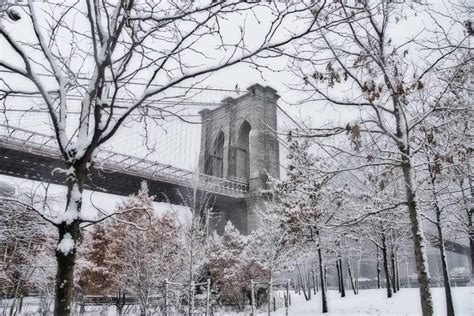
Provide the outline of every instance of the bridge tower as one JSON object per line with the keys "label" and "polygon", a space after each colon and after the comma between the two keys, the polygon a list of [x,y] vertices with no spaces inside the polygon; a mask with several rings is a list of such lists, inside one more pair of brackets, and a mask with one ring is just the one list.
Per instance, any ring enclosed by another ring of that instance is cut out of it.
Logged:
{"label": "bridge tower", "polygon": [[227,98],[221,101],[222,105],[212,110],[206,109],[200,112],[202,120],[201,143],[199,162],[200,172],[206,174],[247,183],[249,188],[243,201],[226,205],[218,205],[214,208],[220,217],[214,222],[216,230],[221,231],[229,219],[242,233],[247,234],[258,227],[255,209],[263,206],[262,190],[267,188],[268,175],[279,179],[279,144],[276,133],[277,127],[277,101],[279,96],[272,87],[255,84],[248,88],[245,94],[237,98]]}

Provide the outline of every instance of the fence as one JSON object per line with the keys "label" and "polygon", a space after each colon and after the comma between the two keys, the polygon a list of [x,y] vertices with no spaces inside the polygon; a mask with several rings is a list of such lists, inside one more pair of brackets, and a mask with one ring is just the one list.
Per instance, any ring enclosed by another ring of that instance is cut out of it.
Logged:
{"label": "fence", "polygon": [[255,291],[255,287],[260,284],[266,286],[268,290],[268,294],[267,311],[268,315],[271,315],[272,310],[275,312],[277,308],[282,307],[277,305],[277,299],[275,296],[274,287],[284,287],[285,291],[283,298],[285,310],[286,315],[289,315],[289,307],[291,306],[290,285],[291,284],[290,280],[284,281],[276,281],[270,280],[270,282],[259,282],[251,280],[250,279],[251,297],[251,315],[256,316],[256,306]]}
{"label": "fence", "polygon": [[[165,280],[164,285],[164,315],[166,316],[170,315],[170,312],[175,313],[179,311],[175,310],[170,311],[170,307],[175,306],[180,306],[179,302],[174,292],[169,288],[173,286],[182,287],[185,292],[188,286],[188,315],[199,315],[203,314],[206,316],[210,316],[210,288],[211,284],[210,279],[207,279],[207,282],[197,283],[196,284],[193,280],[190,284],[186,283],[168,282],[170,281]],[[204,308],[204,314],[198,307],[196,310],[195,297],[196,287],[205,286],[206,286],[206,293],[204,299]],[[170,302],[174,297],[175,304],[170,304]]]}

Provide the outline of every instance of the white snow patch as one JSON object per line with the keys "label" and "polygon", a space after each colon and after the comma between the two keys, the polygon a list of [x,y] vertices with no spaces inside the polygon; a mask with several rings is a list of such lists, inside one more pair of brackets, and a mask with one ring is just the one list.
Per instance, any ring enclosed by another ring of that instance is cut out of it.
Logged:
{"label": "white snow patch", "polygon": [[84,207],[84,204],[83,206],[80,213],[79,214],[80,219],[86,221],[93,221],[98,219],[98,211],[92,207]]}
{"label": "white snow patch", "polygon": [[77,208],[78,201],[79,202],[82,198],[82,194],[79,189],[77,184],[74,184],[72,189],[71,192],[70,201],[68,206],[66,210],[58,219],[59,223],[65,222],[68,226],[69,225],[74,221],[78,219],[79,217],[79,212]]}
{"label": "white snow patch", "polygon": [[71,200],[75,201],[79,201],[82,197],[82,195],[77,184],[74,184],[72,189],[71,192]]}
{"label": "white snow patch", "polygon": [[53,176],[56,173],[62,173],[68,176],[70,176],[74,174],[74,168],[72,166],[67,169],[61,168],[54,168],[51,173]]}
{"label": "white snow patch", "polygon": [[70,251],[71,252],[72,252],[75,246],[75,244],[71,234],[70,233],[66,233],[63,237],[61,241],[59,242],[57,246],[57,250],[61,252],[65,255],[68,255]]}

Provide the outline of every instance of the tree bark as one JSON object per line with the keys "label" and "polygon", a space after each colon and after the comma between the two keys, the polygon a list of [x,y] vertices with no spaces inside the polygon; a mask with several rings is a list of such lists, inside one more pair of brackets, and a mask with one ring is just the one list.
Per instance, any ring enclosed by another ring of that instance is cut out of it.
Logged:
{"label": "tree bark", "polygon": [[345,297],[345,288],[344,283],[343,270],[342,259],[339,259],[340,278],[341,290],[341,297]]}
{"label": "tree bark", "polygon": [[376,265],[377,273],[377,288],[380,289],[381,287],[381,281],[380,274],[382,269],[380,265],[379,251],[379,247],[376,247],[377,251],[377,267]]}
{"label": "tree bark", "polygon": [[395,258],[396,272],[396,279],[397,291],[400,291],[400,280],[399,267],[399,263],[398,256],[397,254]]}
{"label": "tree bark", "polygon": [[[449,273],[445,249],[445,242],[441,222],[441,210],[436,200],[434,204],[436,215],[436,224],[438,235],[439,246],[442,265],[443,279],[443,283],[445,291],[445,295],[447,310],[447,316],[455,316],[451,289],[450,284]],[[432,184],[434,190],[434,178],[432,174]]]}
{"label": "tree bark", "polygon": [[[55,288],[55,300],[54,315],[59,316],[66,316],[71,314],[71,309],[73,301],[74,277],[74,272],[76,253],[75,249],[66,255],[62,252],[58,250],[55,251],[56,260],[57,266]],[[59,240],[61,241],[66,233],[69,233],[73,236],[79,234],[79,222],[76,222],[69,226],[63,225],[59,231]]]}
{"label": "tree bark", "polygon": [[[429,316],[433,315],[433,303],[430,290],[428,264],[426,260],[425,239],[421,224],[420,213],[417,205],[416,188],[414,181],[414,171],[411,162],[410,141],[410,132],[406,116],[403,110],[405,100],[403,95],[399,94],[386,73],[383,78],[387,86],[391,91],[391,97],[393,105],[393,111],[396,127],[396,142],[401,158],[402,162],[400,166],[404,177],[406,199],[411,226],[415,255],[415,259],[422,311],[423,316]],[[383,67],[385,67],[384,50],[384,42],[383,33],[381,33],[380,40],[380,45]]]}
{"label": "tree bark", "polygon": [[66,220],[58,225],[58,239],[61,243],[66,234],[70,234],[74,243],[74,247],[66,254],[59,249],[56,249],[55,254],[57,266],[55,285],[55,298],[54,315],[59,316],[66,316],[70,315],[73,302],[74,282],[74,273],[76,254],[76,244],[80,237],[80,221],[79,216],[82,205],[82,195],[84,183],[87,176],[86,169],[76,167],[74,176],[67,180],[67,186],[68,190],[67,195],[66,212],[76,211],[77,218],[70,219],[70,223]]}
{"label": "tree bark", "polygon": [[447,316],[454,316],[454,310],[449,276],[448,267],[445,249],[445,243],[442,226],[442,210],[439,205],[437,197],[436,184],[436,179],[437,175],[433,170],[431,165],[428,163],[428,170],[430,177],[431,190],[432,192],[434,203],[433,202],[434,209],[436,216],[436,225],[438,236],[439,247],[442,266],[443,279],[443,283],[445,290],[445,295],[447,311]]}
{"label": "tree bark", "polygon": [[360,273],[361,257],[361,251],[359,254],[359,257],[357,261],[357,271],[355,281],[357,294],[359,294],[359,289],[360,283],[359,285]]}
{"label": "tree bark", "polygon": [[415,261],[416,265],[423,316],[429,316],[433,315],[433,303],[430,289],[429,280],[428,264],[426,260],[425,240],[423,231],[421,225],[420,214],[417,206],[413,171],[409,157],[410,153],[405,150],[402,155],[403,162],[402,167],[405,183],[409,215],[411,223],[415,254]]}
{"label": "tree bark", "polygon": [[[471,284],[474,283],[474,228],[472,225],[472,220],[471,218],[470,230],[469,234],[470,246],[471,264]],[[474,214],[474,212],[471,212],[471,214]]]}
{"label": "tree bark", "polygon": [[437,216],[437,224],[438,236],[440,243],[440,252],[442,265],[443,277],[443,281],[445,290],[445,294],[447,310],[447,316],[454,316],[454,309],[449,277],[447,260],[445,250],[444,239],[441,224],[439,220],[439,213]]}
{"label": "tree bark", "polygon": [[473,283],[474,281],[474,230],[473,221],[472,217],[474,213],[474,209],[472,207],[470,210],[469,218],[468,216],[469,234],[470,247],[471,267],[471,283]]}
{"label": "tree bark", "polygon": [[306,271],[306,279],[308,291],[308,300],[311,300],[311,279],[308,271]]}
{"label": "tree bark", "polygon": [[[301,273],[301,271],[299,265],[297,265],[298,269],[298,276],[299,284],[301,284],[301,285],[306,302],[307,301],[309,300],[308,295],[306,291],[306,283]],[[310,289],[307,290],[311,291]]]}
{"label": "tree bark", "polygon": [[338,291],[339,293],[343,292],[341,290],[341,284],[340,271],[339,262],[337,259],[336,264],[337,275],[338,285]]}
{"label": "tree bark", "polygon": [[387,295],[388,299],[392,297],[392,293],[390,277],[389,273],[388,260],[387,249],[386,244],[385,233],[382,232],[382,249],[383,263],[385,275],[386,283]]}
{"label": "tree bark", "polygon": [[354,293],[354,295],[357,295],[357,292],[355,287],[354,280],[352,274],[351,265],[349,259],[347,259],[347,264],[348,272],[351,284],[352,289]]}
{"label": "tree bark", "polygon": [[268,294],[269,292],[267,311],[269,316],[271,315],[271,305],[273,294],[272,292],[273,282],[272,276],[270,276],[269,287]]}
{"label": "tree bark", "polygon": [[391,253],[391,261],[392,275],[392,279],[393,293],[395,293],[397,292],[396,281],[396,274],[395,259],[395,255],[393,251]]}
{"label": "tree bark", "polygon": [[323,266],[323,262],[322,253],[320,246],[318,246],[319,267],[320,275],[321,297],[322,295],[322,313],[327,313],[328,311],[327,301],[326,292],[326,285],[325,281],[326,277]]}
{"label": "tree bark", "polygon": [[328,284],[327,281],[327,267],[325,264],[323,268],[324,272],[324,280],[325,288],[327,289],[328,286],[326,285]]}
{"label": "tree bark", "polygon": [[474,230],[473,221],[474,211],[474,207],[470,206],[468,202],[474,197],[474,188],[471,177],[469,177],[469,187],[470,197],[467,196],[464,187],[463,182],[464,184],[464,179],[461,180],[460,185],[460,191],[461,189],[463,199],[466,201],[466,210],[465,208],[467,219],[467,223],[468,237],[470,245],[471,274],[470,277],[471,284],[474,284]]}
{"label": "tree bark", "polygon": [[[470,243],[470,247],[471,267],[471,284],[473,284],[474,280],[474,229],[473,222],[474,210],[474,206],[473,208],[472,206],[467,208],[468,227],[468,231]],[[472,177],[469,177],[470,196],[470,200],[467,201],[471,201],[474,196],[474,186],[472,182]],[[464,196],[464,190],[462,190],[463,194]]]}

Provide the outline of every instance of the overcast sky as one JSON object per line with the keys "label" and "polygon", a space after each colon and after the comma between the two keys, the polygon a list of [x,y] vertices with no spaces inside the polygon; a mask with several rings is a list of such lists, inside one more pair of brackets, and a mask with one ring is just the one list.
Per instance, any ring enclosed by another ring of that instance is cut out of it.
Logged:
{"label": "overcast sky", "polygon": [[[236,96],[244,94],[247,87],[255,83],[270,86],[278,91],[281,97],[278,104],[288,112],[291,116],[309,126],[321,127],[328,124],[344,126],[346,122],[354,119],[358,113],[354,111],[348,111],[346,107],[341,109],[318,101],[301,104],[306,95],[293,89],[291,85],[298,81],[290,71],[283,70],[288,62],[285,58],[279,58],[271,61],[273,67],[280,71],[274,72],[264,69],[260,72],[254,69],[248,64],[238,64],[215,73],[208,77],[200,86],[233,90],[237,87],[240,92],[226,92],[206,91],[193,99],[197,101],[218,102],[227,96]],[[149,158],[187,169],[196,170],[198,156],[200,144],[200,126],[186,124],[175,120],[170,123],[164,123],[163,128],[153,128],[150,143],[156,150]],[[230,41],[234,37],[238,38],[239,27],[243,25],[246,32],[246,42],[249,47],[257,45],[261,42],[264,27],[257,22],[269,20],[270,14],[266,19],[267,10],[258,11],[258,19],[252,14],[237,15],[223,26],[222,32]],[[112,142],[106,144],[106,148],[137,156],[143,156],[149,152],[140,141],[143,135],[142,126],[130,122],[126,128],[122,129]],[[412,15],[388,30],[393,42],[403,42],[417,34],[424,28],[428,28],[431,21],[422,11],[416,15]],[[18,112],[7,114],[11,124],[43,132],[50,130],[48,117],[44,114],[32,113],[26,115]],[[16,22],[4,22],[10,31],[26,42],[32,38],[32,31],[23,19]],[[211,40],[203,40],[199,47],[207,57],[219,54],[215,50],[215,43]],[[10,50],[3,48],[5,43],[1,43],[0,58],[12,62],[18,62]],[[304,25],[304,21],[292,20],[286,22],[285,28],[295,32]],[[13,108],[23,108],[32,106],[39,101],[21,99],[12,105]],[[279,124],[281,129],[294,126],[289,119],[279,113]],[[431,2],[433,6],[443,10],[443,1],[439,0]],[[196,115],[200,108],[192,107],[186,112]],[[0,123],[4,123],[5,117],[0,115]],[[199,58],[190,62],[203,63]],[[15,82],[21,85],[25,84],[23,80]],[[75,21],[76,28],[82,22]],[[199,117],[190,117],[189,120],[195,120]],[[282,150],[282,161],[286,153]],[[282,33],[282,37],[288,34]]]}

